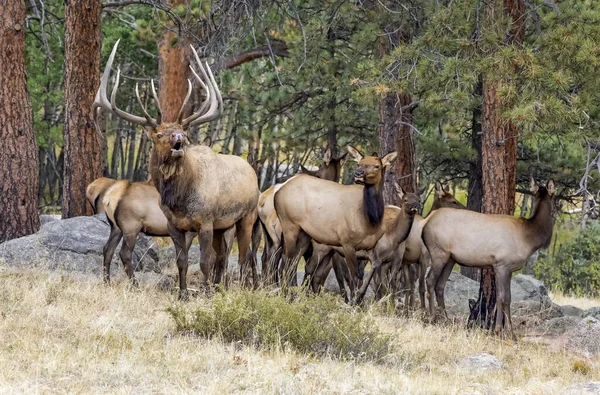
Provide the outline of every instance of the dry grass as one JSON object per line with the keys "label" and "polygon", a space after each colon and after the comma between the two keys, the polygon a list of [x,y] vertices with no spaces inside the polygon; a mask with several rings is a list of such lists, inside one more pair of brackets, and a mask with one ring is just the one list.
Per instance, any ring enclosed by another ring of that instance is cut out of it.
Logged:
{"label": "dry grass", "polygon": [[[37,271],[27,271],[2,268],[0,272],[0,386],[2,392],[85,393],[186,393],[190,392],[213,393],[314,393],[319,392],[352,393],[484,393],[489,389],[497,393],[562,393],[562,388],[574,382],[589,381],[600,376],[599,360],[585,360],[586,369],[576,368],[582,364],[582,358],[523,341],[516,345],[496,339],[478,331],[469,332],[457,327],[430,326],[419,321],[375,316],[382,330],[392,334],[394,352],[381,363],[340,362],[328,359],[317,360],[306,356],[278,351],[263,351],[239,345],[224,344],[215,340],[209,341],[175,332],[175,326],[166,309],[176,303],[174,296],[158,291],[154,286],[144,285],[138,290],[131,289],[125,280],[107,288],[97,278]],[[457,362],[466,355],[489,352],[504,362],[506,369],[496,372],[473,373],[458,366]],[[200,298],[190,301],[190,305],[207,303]]]}
{"label": "dry grass", "polygon": [[600,298],[587,298],[571,296],[564,295],[558,292],[550,292],[550,296],[553,302],[560,305],[571,305],[579,308],[585,310],[594,307],[600,306]]}

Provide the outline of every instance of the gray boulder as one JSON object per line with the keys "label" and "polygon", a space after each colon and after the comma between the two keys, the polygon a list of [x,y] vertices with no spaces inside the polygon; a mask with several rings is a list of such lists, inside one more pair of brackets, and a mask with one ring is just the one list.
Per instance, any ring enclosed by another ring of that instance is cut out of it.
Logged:
{"label": "gray boulder", "polygon": [[537,327],[533,329],[531,335],[556,337],[563,334],[577,325],[582,319],[581,317],[569,316],[565,316],[561,317],[556,317],[542,323]]}
{"label": "gray boulder", "polygon": [[513,302],[528,300],[538,301],[544,307],[550,306],[552,302],[548,294],[548,290],[542,282],[529,275],[519,274],[514,276],[511,283],[511,294]]}
{"label": "gray boulder", "polygon": [[592,317],[597,319],[600,320],[600,307],[593,307],[591,308],[586,310],[582,313],[582,317]]}
{"label": "gray boulder", "polygon": [[457,272],[452,272],[446,284],[444,295],[445,295],[445,302],[447,311],[450,316],[468,316],[470,312],[469,307],[469,299],[477,300],[479,295],[479,282],[473,280]]}
{"label": "gray boulder", "polygon": [[469,370],[478,371],[488,371],[499,370],[504,367],[503,363],[494,356],[490,354],[486,353],[477,354],[471,355],[462,359],[458,364],[461,367]]}
{"label": "gray boulder", "polygon": [[[100,273],[103,259],[103,247],[108,239],[110,232],[110,227],[104,214],[93,216],[84,216],[46,222],[37,233],[0,244],[0,261],[9,266],[37,267],[94,273]],[[150,237],[140,234],[137,239],[133,257],[133,262],[137,270],[160,271],[157,248],[154,240]],[[119,246],[112,260],[111,273],[122,271],[122,265],[118,256]]]}
{"label": "gray boulder", "polygon": [[596,394],[600,394],[600,382],[588,382],[586,383],[577,383],[570,386],[565,389],[565,395],[581,395]]}
{"label": "gray boulder", "polygon": [[49,222],[60,220],[61,220],[61,216],[60,215],[48,214],[43,214],[45,215],[40,215],[40,225],[43,225]]}
{"label": "gray boulder", "polygon": [[575,306],[569,305],[564,305],[560,307],[562,311],[564,315],[565,316],[583,317],[583,310]]}
{"label": "gray boulder", "polygon": [[563,337],[564,345],[566,349],[582,353],[590,357],[592,357],[600,355],[600,321],[592,317],[585,317],[573,328],[564,333]]}

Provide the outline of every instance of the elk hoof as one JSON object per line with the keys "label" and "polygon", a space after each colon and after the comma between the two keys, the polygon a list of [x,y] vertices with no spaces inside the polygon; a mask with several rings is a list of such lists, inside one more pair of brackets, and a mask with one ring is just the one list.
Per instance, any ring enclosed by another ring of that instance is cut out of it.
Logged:
{"label": "elk hoof", "polygon": [[139,287],[139,283],[138,280],[134,277],[132,277],[131,282],[131,283],[134,288],[138,288]]}
{"label": "elk hoof", "polygon": [[188,301],[189,299],[189,297],[187,289],[181,289],[179,293],[179,300],[182,301]]}

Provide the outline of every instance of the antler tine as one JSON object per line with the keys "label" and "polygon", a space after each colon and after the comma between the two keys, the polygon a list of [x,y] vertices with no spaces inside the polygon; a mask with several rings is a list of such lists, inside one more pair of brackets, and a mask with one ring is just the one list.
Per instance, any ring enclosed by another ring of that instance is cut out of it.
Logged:
{"label": "antler tine", "polygon": [[151,89],[152,93],[157,109],[158,114],[157,115],[157,120],[159,124],[162,123],[162,110],[160,105],[160,101],[158,97],[156,89],[154,83],[154,79],[152,79],[151,82]]}
{"label": "antler tine", "polygon": [[147,109],[144,105],[140,97],[139,90],[139,85],[140,84],[136,83],[135,91],[136,93],[136,97],[140,106],[142,110],[143,114],[147,121],[155,126],[157,126],[156,120],[151,117],[147,111]]}
{"label": "antler tine", "polygon": [[188,91],[180,109],[178,113],[177,122],[180,123],[182,119],[185,107],[188,102],[192,92],[192,83],[190,79],[188,79]]}
{"label": "antler tine", "polygon": [[113,112],[118,116],[123,119],[135,124],[143,125],[148,126],[154,126],[150,124],[146,118],[145,118],[130,114],[117,108],[116,103],[116,96],[119,84],[120,78],[120,67],[117,71],[116,81],[111,95],[111,99],[110,104]]}
{"label": "antler tine", "polygon": [[[221,114],[222,100],[218,87],[210,69],[207,64],[208,74],[204,67],[195,49],[191,45],[193,56],[206,83],[207,93],[207,99],[198,111],[183,121],[182,126],[193,126],[213,120]],[[190,67],[195,77],[200,81],[201,79],[193,68]],[[210,107],[206,110],[207,105]]]}
{"label": "antler tine", "polygon": [[[221,115],[223,104],[222,97],[220,91],[214,78],[214,76],[208,64],[206,64],[206,67],[210,81],[209,87],[212,91],[210,101],[210,107],[208,111],[203,115],[189,124],[193,126],[200,124],[212,121]],[[202,70],[203,68],[201,64],[199,64]]]}
{"label": "antler tine", "polygon": [[202,104],[198,110],[187,118],[182,121],[182,125],[185,126],[204,114],[207,110],[210,104],[211,91],[208,86],[204,83],[200,77],[196,72],[190,65],[190,69],[197,81],[202,87],[206,93],[206,100]]}
{"label": "antler tine", "polygon": [[107,97],[107,89],[108,81],[116,53],[120,40],[119,38],[115,44],[110,55],[101,78],[100,86],[96,94],[94,103],[93,104],[93,109],[100,107],[108,111],[112,111],[112,107]]}
{"label": "antler tine", "polygon": [[[191,61],[189,67],[196,80],[200,84],[207,94],[206,99],[202,104],[198,110],[182,121],[182,126],[185,127],[189,125],[198,118],[206,113],[208,107],[211,103],[210,99],[213,95],[213,91],[210,83],[210,79],[203,68],[196,51],[190,44],[195,59],[200,67],[201,67],[200,71],[203,77],[201,78],[196,71],[192,66]],[[203,80],[204,77],[206,84]]]}
{"label": "antler tine", "polygon": [[96,114],[95,109],[98,107],[111,112],[119,117],[132,123],[147,126],[154,126],[148,119],[133,115],[121,110],[116,107],[116,96],[120,75],[120,70],[118,70],[117,75],[116,82],[112,92],[111,99],[109,102],[107,95],[108,82],[116,53],[120,40],[119,38],[115,44],[110,55],[101,78],[100,86],[96,94],[95,100],[92,107],[95,116]]}

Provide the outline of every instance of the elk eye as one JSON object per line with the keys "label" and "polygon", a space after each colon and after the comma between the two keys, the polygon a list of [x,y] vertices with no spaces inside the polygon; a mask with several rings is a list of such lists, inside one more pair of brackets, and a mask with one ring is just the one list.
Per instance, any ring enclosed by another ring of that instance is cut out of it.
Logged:
{"label": "elk eye", "polygon": [[163,134],[162,133],[158,133],[157,135],[157,139],[158,137],[159,139],[163,137]]}
{"label": "elk eye", "polygon": [[375,169],[379,169],[381,167],[379,165],[375,165]]}

